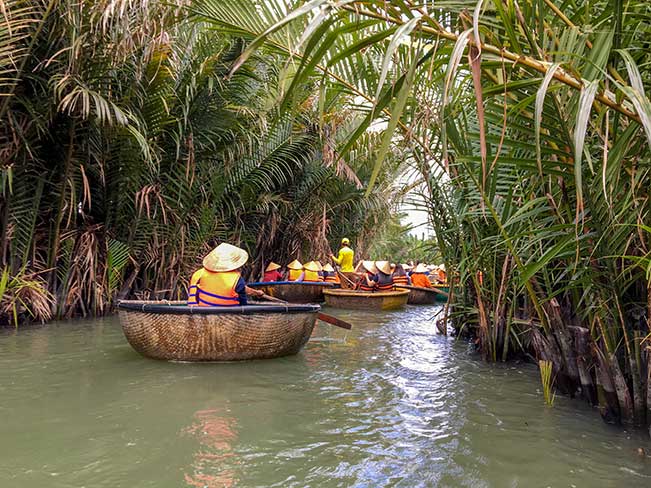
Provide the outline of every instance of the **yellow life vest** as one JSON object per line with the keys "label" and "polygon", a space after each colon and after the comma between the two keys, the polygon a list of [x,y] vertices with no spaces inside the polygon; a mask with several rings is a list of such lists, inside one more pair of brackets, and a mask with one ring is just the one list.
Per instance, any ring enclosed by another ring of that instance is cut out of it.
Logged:
{"label": "yellow life vest", "polygon": [[289,269],[288,280],[289,281],[297,281],[300,277],[303,272],[303,269],[299,270]]}
{"label": "yellow life vest", "polygon": [[316,282],[323,281],[322,277],[315,271],[305,270],[305,274],[304,281],[309,282]]}
{"label": "yellow life vest", "polygon": [[238,271],[222,272],[213,272],[203,268],[194,273],[191,280],[188,302],[189,305],[210,306],[235,306],[239,305],[239,296],[235,289],[239,280],[241,275]]}

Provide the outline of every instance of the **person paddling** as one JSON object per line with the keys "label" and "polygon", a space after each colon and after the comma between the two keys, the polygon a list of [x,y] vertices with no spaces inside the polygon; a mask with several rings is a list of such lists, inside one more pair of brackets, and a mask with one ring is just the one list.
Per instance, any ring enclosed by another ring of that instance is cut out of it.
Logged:
{"label": "person paddling", "polygon": [[338,257],[331,255],[331,259],[340,267],[342,272],[346,273],[355,271],[353,266],[354,256],[354,252],[350,245],[350,241],[348,238],[344,237],[341,242],[341,249],[339,250]]}
{"label": "person paddling", "polygon": [[[193,274],[190,283],[188,298],[188,305],[220,307],[247,305],[247,291],[246,284],[241,275],[241,267],[248,261],[248,253],[244,250],[226,243],[222,243],[210,252],[203,260],[203,267]],[[255,296],[262,296],[262,291],[251,290]]]}
{"label": "person paddling", "polygon": [[424,264],[420,263],[412,272],[411,277],[412,285],[415,286],[427,288],[431,288],[432,285],[426,274],[428,270]]}
{"label": "person paddling", "polygon": [[263,277],[263,282],[270,282],[283,281],[283,274],[279,271],[282,267],[280,265],[274,262],[270,262],[265,271]]}

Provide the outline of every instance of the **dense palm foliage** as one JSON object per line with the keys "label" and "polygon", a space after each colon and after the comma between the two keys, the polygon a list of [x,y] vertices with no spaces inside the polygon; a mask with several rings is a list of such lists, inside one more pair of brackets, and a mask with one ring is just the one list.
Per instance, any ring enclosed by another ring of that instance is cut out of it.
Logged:
{"label": "dense palm foliage", "polygon": [[0,208],[1,243],[0,316],[3,322],[31,314],[35,319],[107,312],[116,297],[129,295],[170,298],[185,294],[185,280],[209,248],[224,239],[242,246],[251,252],[253,265],[248,271],[258,276],[263,261],[325,256],[343,233],[362,243],[371,238],[386,215],[393,211],[397,194],[392,175],[400,169],[397,158],[385,167],[375,192],[365,196],[365,183],[371,178],[374,135],[360,138],[344,160],[333,150],[354,126],[354,116],[337,112],[335,99],[319,109],[307,86],[296,95],[301,107],[290,115],[280,110],[279,92],[285,81],[284,58],[272,49],[250,58],[233,77],[227,73],[244,48],[241,35],[232,35],[190,16],[183,3],[176,8],[164,2],[38,0],[9,0],[4,4],[0,20]]}
{"label": "dense palm foliage", "polygon": [[647,348],[651,311],[649,215],[649,173],[651,121],[648,2],[637,0],[556,1],[466,0],[423,2],[382,0],[286,2],[278,0],[203,0],[193,10],[202,18],[252,41],[234,69],[263,45],[287,56],[284,107],[300,108],[300,86],[311,79],[322,105],[334,98],[346,98],[348,106],[364,116],[353,136],[339,146],[343,155],[368,128],[385,127],[374,167],[379,171],[390,148],[398,151],[423,178],[422,187],[440,251],[457,284],[451,294],[452,317],[458,330],[476,335],[483,355],[490,360],[506,359],[519,351],[552,362],[557,385],[570,394],[580,393],[590,402],[599,405],[605,418],[646,425],[651,421],[651,355]]}

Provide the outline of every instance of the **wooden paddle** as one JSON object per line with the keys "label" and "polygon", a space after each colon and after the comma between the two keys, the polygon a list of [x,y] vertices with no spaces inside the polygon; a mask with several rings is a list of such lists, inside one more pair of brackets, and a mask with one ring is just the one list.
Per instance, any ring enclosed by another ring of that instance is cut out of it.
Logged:
{"label": "wooden paddle", "polygon": [[323,313],[324,312],[319,312],[317,316],[318,319],[329,324],[348,330],[352,330],[352,324],[349,323],[331,315]]}
{"label": "wooden paddle", "polygon": [[355,284],[339,269],[337,269],[337,273],[340,278],[340,280],[345,280],[352,290],[353,289],[355,288]]}
{"label": "wooden paddle", "polygon": [[[348,330],[352,329],[352,324],[325,313],[320,312],[316,315],[318,319],[329,324]],[[264,294],[259,297],[267,301],[274,302],[284,304],[289,304],[286,301]]]}

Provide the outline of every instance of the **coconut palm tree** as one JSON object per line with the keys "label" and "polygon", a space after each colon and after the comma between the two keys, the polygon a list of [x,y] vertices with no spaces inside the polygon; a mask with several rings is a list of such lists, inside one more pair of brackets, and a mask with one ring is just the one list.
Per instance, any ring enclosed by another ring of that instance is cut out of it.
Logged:
{"label": "coconut palm tree", "polygon": [[378,181],[388,189],[366,197],[364,187],[374,166],[368,158],[372,141],[360,137],[346,163],[332,149],[350,128],[351,120],[336,116],[336,99],[326,105],[332,114],[321,120],[308,83],[295,99],[303,107],[289,116],[280,110],[284,71],[279,53],[250,56],[234,76],[228,73],[246,46],[242,39],[199,20],[189,20],[187,10],[162,2],[52,0],[48,2],[8,2],[0,23],[0,149],[2,184],[0,188],[1,263],[8,283],[0,288],[3,321],[31,315],[37,319],[109,312],[115,298],[131,295],[172,298],[184,296],[185,279],[208,248],[223,239],[248,247],[258,271],[263,258],[287,259],[298,252],[325,254],[329,239],[335,240],[343,233],[367,238],[376,222],[393,209],[395,164],[385,166]]}

